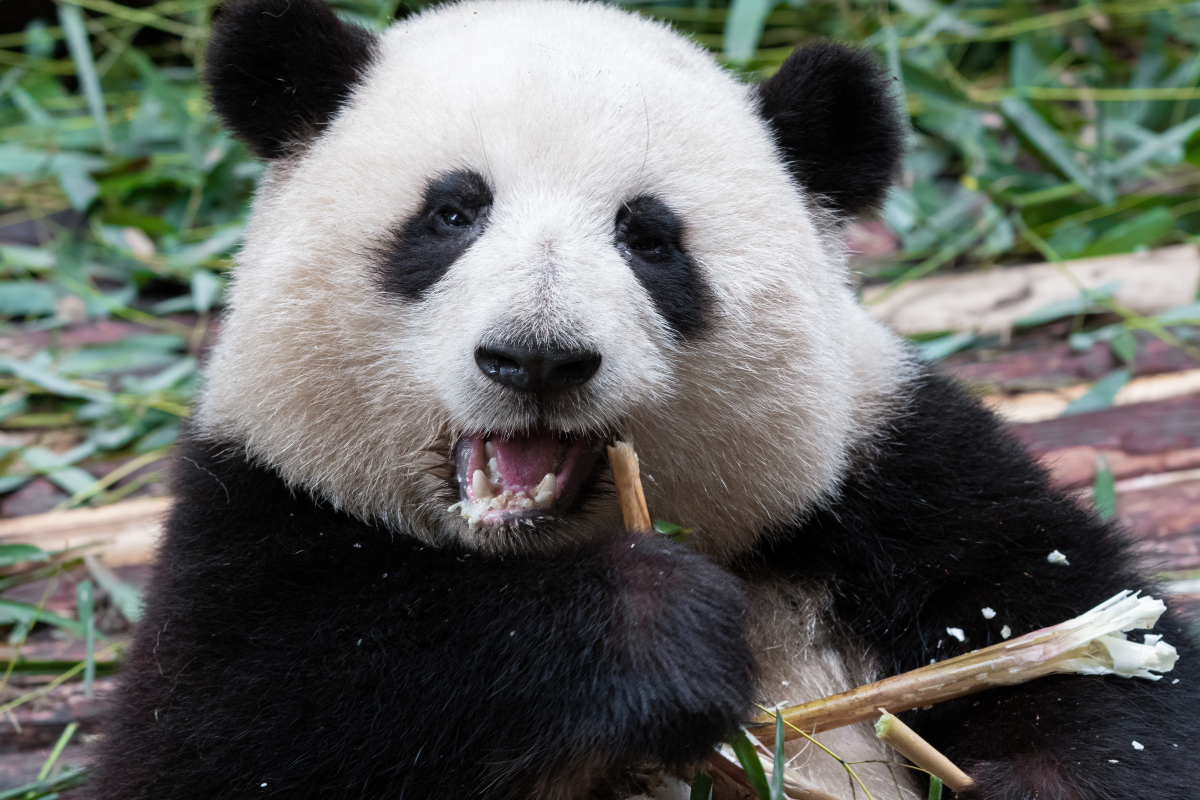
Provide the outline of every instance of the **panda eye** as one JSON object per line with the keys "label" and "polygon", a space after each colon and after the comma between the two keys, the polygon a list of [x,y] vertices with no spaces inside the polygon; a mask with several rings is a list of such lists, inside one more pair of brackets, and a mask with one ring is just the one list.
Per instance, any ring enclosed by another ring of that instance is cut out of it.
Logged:
{"label": "panda eye", "polygon": [[635,233],[623,243],[627,249],[644,258],[652,260],[660,259],[668,254],[671,246],[669,242],[651,235],[639,235]]}
{"label": "panda eye", "polygon": [[467,228],[474,224],[475,216],[458,208],[452,207],[444,207],[435,212],[434,219],[442,227],[450,229],[456,229]]}
{"label": "panda eye", "polygon": [[632,256],[644,261],[655,263],[672,260],[681,250],[681,227],[676,217],[657,199],[650,197],[639,197],[626,203],[619,209],[616,220],[615,240],[619,250],[628,257]]}

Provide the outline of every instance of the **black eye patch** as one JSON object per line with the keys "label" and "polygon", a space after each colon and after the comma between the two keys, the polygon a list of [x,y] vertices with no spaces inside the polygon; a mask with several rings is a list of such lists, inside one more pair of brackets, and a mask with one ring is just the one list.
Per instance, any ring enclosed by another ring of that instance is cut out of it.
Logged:
{"label": "black eye patch", "polygon": [[683,247],[683,221],[664,203],[652,195],[642,195],[623,204],[617,213],[615,224],[615,244],[637,278],[649,294],[658,311],[679,338],[688,338],[703,329],[706,312],[711,304],[711,295],[695,264]]}
{"label": "black eye patch", "polygon": [[450,267],[476,240],[483,231],[493,202],[492,190],[482,176],[472,171],[459,171],[439,176],[430,181],[425,192],[424,203],[419,211],[396,227],[378,250],[377,284],[381,290],[400,295],[408,299],[418,299],[447,272]]}

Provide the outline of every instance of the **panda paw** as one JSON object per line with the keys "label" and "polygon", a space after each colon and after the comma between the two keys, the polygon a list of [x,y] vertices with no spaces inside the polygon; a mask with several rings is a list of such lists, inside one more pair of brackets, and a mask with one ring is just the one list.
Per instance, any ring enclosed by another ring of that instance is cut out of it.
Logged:
{"label": "panda paw", "polygon": [[609,633],[620,700],[613,708],[631,714],[627,746],[634,752],[643,752],[671,766],[692,763],[734,730],[750,714],[756,670],[746,636],[747,601],[740,580],[722,567],[664,537],[625,533],[603,542],[600,558],[611,569],[615,587]]}

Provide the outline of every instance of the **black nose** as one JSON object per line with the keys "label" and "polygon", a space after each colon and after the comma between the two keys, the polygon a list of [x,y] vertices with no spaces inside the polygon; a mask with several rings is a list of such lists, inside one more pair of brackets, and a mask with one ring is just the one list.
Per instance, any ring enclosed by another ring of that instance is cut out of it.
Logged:
{"label": "black nose", "polygon": [[592,378],[598,370],[601,362],[600,354],[584,350],[573,350],[551,347],[529,347],[517,345],[494,344],[475,350],[475,360],[480,370],[490,379],[502,385],[528,392],[541,393],[567,389],[582,385]]}

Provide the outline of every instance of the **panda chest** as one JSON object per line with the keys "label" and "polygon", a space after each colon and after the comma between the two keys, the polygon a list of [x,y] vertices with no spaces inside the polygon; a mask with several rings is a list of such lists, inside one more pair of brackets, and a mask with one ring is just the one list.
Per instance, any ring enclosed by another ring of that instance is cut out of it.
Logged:
{"label": "panda chest", "polygon": [[[761,673],[757,702],[765,709],[793,706],[853,688],[878,677],[872,655],[837,637],[829,592],[819,584],[800,584],[773,578],[750,579],[749,590],[751,605],[749,637]],[[902,758],[875,737],[873,723],[867,722],[815,734],[811,739],[803,737],[787,742],[788,773],[812,787],[840,797],[847,795],[854,781],[840,761],[873,763],[854,763],[852,768],[868,788],[895,793],[898,786],[902,798],[917,798],[921,796]]]}

